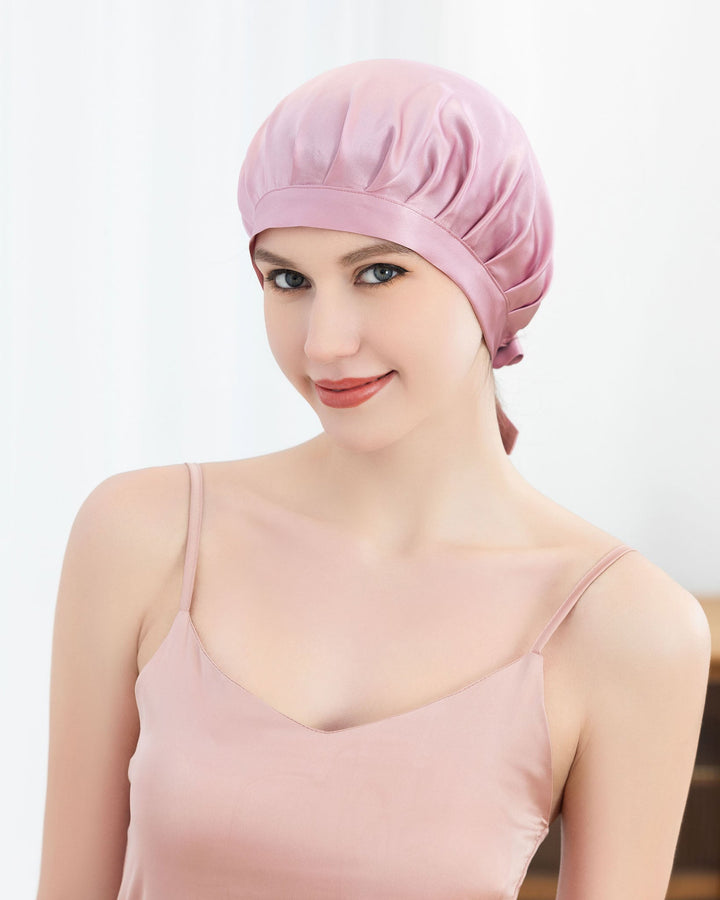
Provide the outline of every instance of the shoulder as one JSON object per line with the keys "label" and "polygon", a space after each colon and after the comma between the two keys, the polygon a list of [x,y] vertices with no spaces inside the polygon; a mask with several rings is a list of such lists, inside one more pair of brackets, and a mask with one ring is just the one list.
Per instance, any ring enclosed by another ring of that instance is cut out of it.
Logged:
{"label": "shoulder", "polygon": [[590,584],[579,607],[579,636],[590,659],[602,660],[611,657],[621,664],[635,665],[654,662],[660,664],[699,654],[702,661],[709,664],[710,632],[706,614],[697,598],[672,578],[669,574],[638,551],[633,550],[618,559]]}
{"label": "shoulder", "polygon": [[[176,552],[185,543],[188,521],[190,485],[190,476],[186,463],[180,463],[119,472],[109,476],[95,486],[82,502],[72,526],[74,532],[98,548],[103,543],[115,548],[118,554],[131,553],[155,558],[164,551]],[[220,495],[230,493],[236,488],[241,487],[270,494],[282,481],[281,453],[243,459],[200,463],[204,488],[211,488]],[[289,473],[288,483],[292,480],[289,466],[283,466]]]}
{"label": "shoulder", "polygon": [[98,588],[97,595],[117,608],[117,612],[137,622],[144,618],[151,598],[157,595],[171,572],[181,563],[187,528],[189,501],[189,474],[184,463],[119,472],[107,477],[93,488],[80,505],[72,524],[63,567],[71,577]]}
{"label": "shoulder", "polygon": [[653,708],[656,698],[662,694],[668,703],[681,705],[686,699],[704,696],[710,667],[711,637],[708,621],[700,602],[665,571],[635,549],[619,558],[589,585],[576,608],[572,624],[572,637],[578,677],[583,689],[587,722],[613,716],[612,708],[622,703],[629,709]]}
{"label": "shoulder", "polygon": [[[579,599],[568,622],[566,637],[577,651],[573,656],[583,661],[583,669],[588,670],[593,663],[600,669],[612,661],[619,665],[624,661],[632,668],[649,659],[663,660],[674,654],[705,657],[709,660],[710,632],[706,615],[699,601],[664,570],[635,548],[615,560],[591,581]],[[567,548],[575,578],[588,571],[607,552],[622,543],[621,539],[553,503],[551,507],[552,516],[546,516],[541,531],[555,534],[557,543]],[[552,522],[559,523],[556,532],[552,532]]]}
{"label": "shoulder", "polygon": [[[190,474],[186,463],[179,463],[118,472],[109,476],[93,488],[83,501],[73,521],[71,540],[76,544],[82,544],[87,554],[120,572],[131,566],[137,583],[142,580],[146,587],[167,579],[169,566],[181,570],[187,536],[190,492]],[[237,487],[261,490],[268,479],[263,476],[270,456],[217,462],[200,462],[205,494],[210,488],[219,497],[233,495]]]}
{"label": "shoulder", "polygon": [[81,504],[73,523],[73,531],[82,531],[87,540],[99,543],[111,542],[119,550],[154,546],[168,537],[184,531],[189,493],[189,478],[187,468],[183,463],[120,472],[109,476],[93,488]]}

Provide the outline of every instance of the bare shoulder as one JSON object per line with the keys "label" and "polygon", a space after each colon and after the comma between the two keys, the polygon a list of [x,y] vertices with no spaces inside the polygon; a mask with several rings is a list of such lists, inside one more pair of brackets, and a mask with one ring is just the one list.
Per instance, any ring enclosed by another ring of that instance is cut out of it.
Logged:
{"label": "bare shoulder", "polygon": [[73,524],[73,530],[82,532],[89,547],[103,553],[103,563],[121,574],[131,563],[137,584],[151,582],[156,578],[161,578],[162,561],[173,561],[183,546],[186,532],[189,490],[188,472],[184,463],[119,472],[107,477],[92,490],[81,505]]}
{"label": "bare shoulder", "polygon": [[606,679],[621,678],[640,671],[656,675],[669,666],[678,674],[678,668],[708,673],[710,654],[710,630],[706,615],[699,601],[665,571],[635,549],[619,558],[591,583],[574,613],[573,635],[586,670],[597,685],[596,676]]}
{"label": "bare shoulder", "polygon": [[627,741],[635,740],[640,749],[651,743],[666,746],[672,734],[696,742],[708,683],[711,652],[711,636],[707,617],[699,601],[660,567],[636,550],[619,558],[591,583],[574,610],[567,640],[576,687],[580,693],[583,715],[573,767],[576,785],[588,767],[578,766],[578,760],[592,747],[595,752],[622,733]]}
{"label": "bare shoulder", "polygon": [[83,501],[73,521],[64,563],[64,581],[82,580],[86,590],[72,592],[72,596],[95,598],[105,606],[95,614],[112,616],[121,625],[116,634],[134,632],[136,647],[146,622],[179,590],[187,528],[189,496],[189,479],[187,467],[182,463],[120,472],[107,477],[93,488]]}
{"label": "bare shoulder", "polygon": [[[593,662],[601,667],[611,662],[626,660],[629,666],[636,666],[652,660],[668,661],[672,654],[709,657],[710,633],[707,618],[700,602],[664,570],[635,548],[617,559],[591,582],[582,595],[568,623],[567,635],[587,671]],[[550,500],[541,517],[539,531],[543,534],[556,534],[558,543],[572,549],[572,554],[585,568],[623,541]]]}
{"label": "bare shoulder", "polygon": [[162,465],[120,472],[107,477],[90,492],[81,507],[105,512],[106,519],[119,523],[125,521],[136,527],[142,527],[149,513],[155,525],[159,516],[167,521],[168,515],[172,516],[172,502],[183,504],[187,500],[188,471],[184,464]]}

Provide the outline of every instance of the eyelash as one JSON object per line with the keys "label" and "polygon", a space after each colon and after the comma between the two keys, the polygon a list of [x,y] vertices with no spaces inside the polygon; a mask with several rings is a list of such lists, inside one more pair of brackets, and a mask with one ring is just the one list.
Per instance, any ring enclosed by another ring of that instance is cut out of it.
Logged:
{"label": "eyelash", "polygon": [[[358,273],[358,277],[367,271],[377,267],[381,267],[393,270],[396,274],[391,278],[386,281],[370,282],[361,282],[364,286],[373,287],[380,287],[391,283],[406,274],[407,270],[395,265],[380,263],[375,263],[365,267]],[[269,285],[272,290],[281,293],[289,293],[304,289],[304,286],[292,287],[280,287],[275,283],[275,279],[279,274],[290,273],[300,275],[304,278],[303,274],[290,269],[275,269],[269,273],[264,279],[264,283]]]}

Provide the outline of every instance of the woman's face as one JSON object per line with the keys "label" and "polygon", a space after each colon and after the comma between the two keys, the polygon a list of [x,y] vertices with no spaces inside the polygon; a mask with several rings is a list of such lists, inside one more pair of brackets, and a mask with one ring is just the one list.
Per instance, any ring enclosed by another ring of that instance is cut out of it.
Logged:
{"label": "woman's face", "polygon": [[[268,228],[257,236],[253,259],[264,278],[264,314],[270,348],[281,369],[318,415],[326,433],[345,446],[366,450],[378,448],[400,437],[428,419],[467,414],[469,407],[477,411],[480,392],[489,388],[490,360],[478,321],[466,296],[451,279],[415,252],[376,238],[360,234],[307,227]],[[391,372],[380,390],[361,403],[359,396],[319,389],[316,380],[373,379]],[[368,249],[383,243],[385,248]]]}

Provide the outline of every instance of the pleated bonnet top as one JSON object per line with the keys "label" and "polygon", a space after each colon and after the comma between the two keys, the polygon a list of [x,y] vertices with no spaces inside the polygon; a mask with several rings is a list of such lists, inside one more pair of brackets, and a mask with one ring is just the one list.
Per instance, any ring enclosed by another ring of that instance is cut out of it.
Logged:
{"label": "pleated bonnet top", "polygon": [[515,900],[531,859],[548,830],[553,788],[550,738],[543,696],[543,647],[591,582],[632,547],[617,545],[586,572],[547,623],[530,650],[485,677],[433,702],[380,720],[328,732],[307,726],[283,714],[224,674],[207,654],[193,625],[191,608],[202,520],[202,469],[190,462],[190,508],[180,604],[170,630],[137,679],[135,690],[141,730],[128,770],[131,814],[119,900]]}

